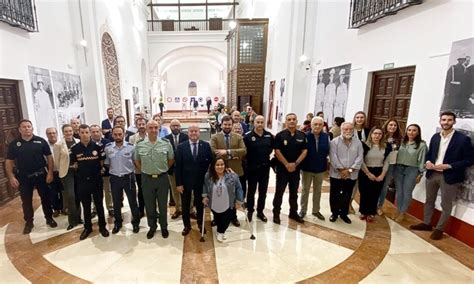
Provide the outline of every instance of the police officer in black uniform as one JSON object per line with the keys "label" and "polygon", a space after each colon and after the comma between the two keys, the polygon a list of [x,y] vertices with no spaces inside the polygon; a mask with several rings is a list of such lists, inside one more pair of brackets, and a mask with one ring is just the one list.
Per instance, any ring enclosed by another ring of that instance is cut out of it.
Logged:
{"label": "police officer in black uniform", "polygon": [[306,143],[307,143],[305,134],[297,129],[297,116],[293,113],[286,114],[286,126],[287,128],[278,133],[275,138],[275,155],[280,163],[277,164],[276,185],[276,190],[273,202],[273,222],[280,225],[280,219],[279,215],[281,210],[282,198],[287,184],[289,188],[289,201],[290,207],[289,218],[301,223],[305,222],[298,214],[297,194],[300,178],[300,165],[307,155]]}
{"label": "police officer in black uniform", "polygon": [[243,139],[247,149],[247,172],[248,188],[246,200],[247,204],[248,216],[250,222],[254,211],[255,195],[258,183],[258,191],[257,218],[267,223],[267,219],[263,212],[265,206],[265,202],[268,186],[270,167],[270,154],[272,153],[274,145],[274,136],[269,132],[264,129],[265,118],[259,114],[254,120],[254,130],[247,133]]}
{"label": "police officer in black uniform", "polygon": [[[10,182],[11,187],[15,189],[19,188],[21,197],[25,224],[23,234],[29,234],[34,226],[33,221],[34,214],[32,202],[33,192],[34,188],[36,187],[40,196],[43,210],[47,225],[53,228],[57,227],[57,223],[53,220],[52,213],[53,215],[48,193],[49,189],[47,183],[53,182],[53,174],[54,160],[49,145],[44,139],[33,134],[33,127],[31,121],[25,119],[19,122],[18,127],[21,137],[12,141],[9,145],[5,165],[6,172]],[[16,165],[16,175],[13,170]]]}
{"label": "police officer in black uniform", "polygon": [[79,128],[80,142],[74,145],[71,149],[71,153],[70,157],[71,163],[75,164],[79,197],[84,210],[84,230],[80,236],[80,240],[85,240],[92,231],[91,212],[91,196],[92,196],[96,209],[99,221],[99,231],[103,237],[108,237],[109,233],[106,227],[106,222],[104,214],[103,200],[102,179],[103,166],[105,155],[103,148],[92,141],[91,137],[89,125],[82,124]]}

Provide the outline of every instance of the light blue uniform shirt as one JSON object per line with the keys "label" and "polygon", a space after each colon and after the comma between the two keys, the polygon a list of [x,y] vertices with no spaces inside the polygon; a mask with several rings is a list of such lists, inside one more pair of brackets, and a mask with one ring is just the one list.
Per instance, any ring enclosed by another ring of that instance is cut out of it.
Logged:
{"label": "light blue uniform shirt", "polygon": [[134,157],[134,145],[124,141],[122,147],[118,147],[115,142],[108,144],[104,151],[106,155],[105,164],[109,166],[109,174],[120,177],[134,172],[135,169],[133,157]]}

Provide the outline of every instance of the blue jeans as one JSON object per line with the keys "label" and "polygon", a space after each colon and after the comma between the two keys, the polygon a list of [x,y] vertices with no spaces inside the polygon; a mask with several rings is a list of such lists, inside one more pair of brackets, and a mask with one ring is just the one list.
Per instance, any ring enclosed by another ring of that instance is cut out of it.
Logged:
{"label": "blue jeans", "polygon": [[419,173],[419,167],[414,167],[402,165],[397,164],[395,168],[395,180],[396,194],[397,206],[399,213],[404,213],[407,211],[412,199],[412,193],[415,187],[416,183],[416,179]]}
{"label": "blue jeans", "polygon": [[382,208],[387,194],[388,188],[392,178],[394,177],[395,167],[396,165],[394,164],[390,164],[386,174],[383,186],[380,194],[378,199],[377,208]]}

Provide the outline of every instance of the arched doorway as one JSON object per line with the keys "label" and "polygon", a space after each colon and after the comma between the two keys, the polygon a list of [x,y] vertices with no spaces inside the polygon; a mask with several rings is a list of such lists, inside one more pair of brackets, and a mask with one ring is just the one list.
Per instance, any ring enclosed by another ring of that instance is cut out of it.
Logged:
{"label": "arched doorway", "polygon": [[114,43],[109,33],[105,32],[102,37],[101,46],[102,50],[102,54],[104,66],[105,79],[107,95],[107,102],[108,106],[113,108],[116,115],[122,115],[122,104],[120,86],[119,73],[117,55]]}

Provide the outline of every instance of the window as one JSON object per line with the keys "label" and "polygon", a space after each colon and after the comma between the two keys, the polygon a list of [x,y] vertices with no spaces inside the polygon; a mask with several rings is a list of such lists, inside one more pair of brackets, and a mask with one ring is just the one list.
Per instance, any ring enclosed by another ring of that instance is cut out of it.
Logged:
{"label": "window", "polygon": [[350,11],[349,28],[358,28],[364,25],[372,23],[383,17],[395,14],[400,10],[411,6],[420,4],[424,1],[420,0],[383,0],[385,1],[377,0],[352,0],[351,3]]}
{"label": "window", "polygon": [[264,51],[264,44],[263,40],[264,30],[264,25],[240,25],[240,39],[239,46],[240,52],[239,63],[260,63],[263,61]]}
{"label": "window", "polygon": [[36,13],[36,8],[34,4],[34,0],[0,0],[0,21],[5,22],[14,27],[16,27],[32,32],[38,31]]}

